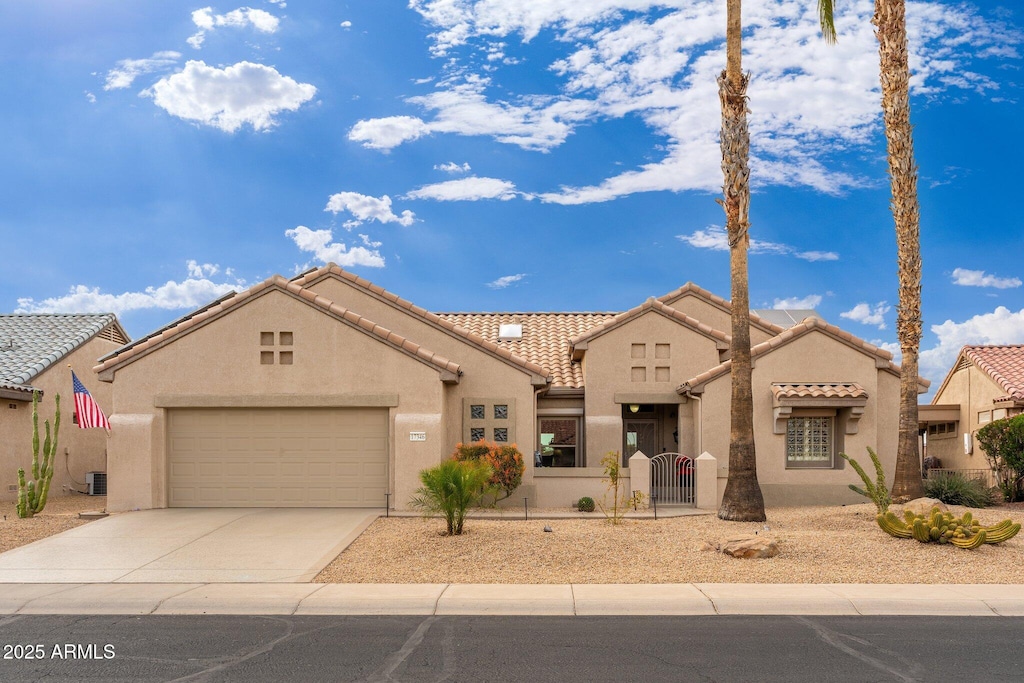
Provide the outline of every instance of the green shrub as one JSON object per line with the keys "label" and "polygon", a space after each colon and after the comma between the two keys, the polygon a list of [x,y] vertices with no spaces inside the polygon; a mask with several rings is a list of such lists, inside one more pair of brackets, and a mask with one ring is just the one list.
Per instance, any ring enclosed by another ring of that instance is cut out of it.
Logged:
{"label": "green shrub", "polygon": [[870,499],[876,506],[879,513],[885,513],[892,502],[890,492],[885,482],[885,474],[879,458],[873,449],[869,447],[867,449],[874,466],[876,477],[875,483],[871,480],[859,463],[844,453],[839,455],[848,461],[860,477],[864,483],[864,489],[853,484],[849,484],[849,488],[855,492]]}
{"label": "green shrub", "polygon": [[491,466],[477,461],[466,461],[446,460],[438,465],[420,472],[422,486],[410,502],[411,507],[424,510],[425,514],[441,514],[445,518],[447,526],[447,535],[458,535],[462,533],[467,510],[472,505],[478,503],[492,474]]}
{"label": "green shrub", "polygon": [[987,459],[997,477],[998,484],[1007,502],[1014,502],[1024,500],[1024,414],[1009,418],[996,420],[980,428],[976,433],[978,443],[984,451]]}
{"label": "green shrub", "polygon": [[579,512],[593,512],[595,509],[595,501],[591,497],[585,496],[580,498],[577,502],[576,506]]}
{"label": "green shrub", "polygon": [[989,507],[998,502],[996,494],[979,479],[969,479],[959,473],[953,472],[934,474],[925,481],[925,492],[926,496],[940,500],[944,503],[951,505],[959,505],[975,508]]}
{"label": "green shrub", "polygon": [[509,497],[521,485],[525,467],[522,455],[515,444],[510,445],[479,441],[469,444],[458,443],[452,456],[454,460],[464,462],[483,462],[490,466],[492,474],[486,485],[490,492],[494,494],[494,503]]}

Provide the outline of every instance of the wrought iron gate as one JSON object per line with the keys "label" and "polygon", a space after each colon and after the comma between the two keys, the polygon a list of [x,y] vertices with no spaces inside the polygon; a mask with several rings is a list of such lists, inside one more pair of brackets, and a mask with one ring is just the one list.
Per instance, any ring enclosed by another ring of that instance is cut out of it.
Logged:
{"label": "wrought iron gate", "polygon": [[651,458],[651,495],[657,497],[658,504],[681,504],[690,505],[695,504],[695,463],[692,457],[679,453],[662,453]]}

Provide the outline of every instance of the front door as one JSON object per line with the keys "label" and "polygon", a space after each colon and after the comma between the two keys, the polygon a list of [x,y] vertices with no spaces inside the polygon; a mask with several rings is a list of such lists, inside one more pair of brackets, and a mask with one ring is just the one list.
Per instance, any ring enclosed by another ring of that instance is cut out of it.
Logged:
{"label": "front door", "polygon": [[623,423],[624,441],[622,467],[628,467],[629,458],[639,450],[649,457],[652,457],[658,453],[657,446],[657,419],[625,419]]}

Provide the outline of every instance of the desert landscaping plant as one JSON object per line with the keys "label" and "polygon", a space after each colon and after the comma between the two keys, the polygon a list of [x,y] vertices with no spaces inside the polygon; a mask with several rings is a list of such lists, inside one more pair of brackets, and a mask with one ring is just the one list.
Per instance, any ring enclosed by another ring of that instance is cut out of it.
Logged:
{"label": "desert landscaping plant", "polygon": [[423,510],[425,514],[440,514],[446,519],[447,535],[461,535],[468,508],[478,503],[492,474],[490,466],[485,463],[477,461],[462,462],[451,459],[444,461],[435,467],[420,471],[421,486],[410,503],[411,507]]}
{"label": "desert landscaping plant", "polygon": [[452,459],[463,462],[474,461],[484,462],[491,467],[492,474],[486,485],[490,493],[494,494],[493,504],[510,497],[521,484],[525,468],[523,457],[515,444],[510,445],[479,441],[469,444],[458,443]]}
{"label": "desert landscaping plant", "polygon": [[576,506],[577,510],[581,512],[592,512],[596,509],[595,501],[590,496],[583,496],[577,501]]}
{"label": "desert landscaping plant", "polygon": [[932,474],[925,483],[925,496],[937,499],[948,505],[957,505],[974,508],[985,508],[996,504],[998,495],[982,481],[978,479],[969,479],[962,474],[954,472]]}
{"label": "desert landscaping plant", "polygon": [[996,474],[998,485],[1006,501],[1013,502],[1024,500],[1024,414],[1009,418],[996,420],[984,426],[977,431],[976,436],[978,443],[984,451],[990,465]]}
{"label": "desert landscaping plant", "polygon": [[849,488],[855,492],[870,499],[876,506],[879,513],[883,513],[887,511],[891,502],[890,492],[886,485],[884,470],[877,454],[872,448],[868,447],[868,452],[874,465],[876,476],[874,483],[859,463],[843,452],[839,455],[849,462],[865,484],[863,488],[850,483]]}
{"label": "desert landscaping plant", "polygon": [[17,513],[20,518],[29,518],[42,511],[45,507],[52,478],[54,473],[53,464],[56,451],[61,418],[60,411],[60,397],[58,393],[55,397],[56,408],[52,436],[49,420],[44,420],[45,437],[42,446],[42,461],[40,462],[40,443],[38,421],[38,412],[39,392],[33,391],[32,414],[33,435],[32,442],[33,455],[32,462],[32,479],[27,481],[24,468],[18,468],[18,486]]}
{"label": "desert landscaping plant", "polygon": [[608,491],[612,498],[610,510],[604,505],[600,505],[602,511],[610,522],[614,525],[619,524],[630,500],[623,489],[620,475],[621,469],[619,451],[609,451],[601,460],[605,472]]}
{"label": "desert landscaping plant", "polygon": [[929,515],[919,515],[910,510],[905,511],[902,521],[894,512],[879,513],[876,517],[877,524],[887,533],[898,538],[912,538],[923,543],[951,544],[964,549],[974,549],[984,544],[997,544],[1013,538],[1020,530],[1021,525],[1006,519],[992,526],[984,527],[968,512],[957,518],[950,512],[941,512],[938,507],[933,507]]}

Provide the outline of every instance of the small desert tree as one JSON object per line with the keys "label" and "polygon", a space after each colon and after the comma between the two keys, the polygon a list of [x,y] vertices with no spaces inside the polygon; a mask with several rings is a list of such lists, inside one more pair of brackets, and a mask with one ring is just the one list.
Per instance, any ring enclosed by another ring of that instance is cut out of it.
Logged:
{"label": "small desert tree", "polygon": [[449,458],[433,468],[420,471],[421,487],[410,502],[411,506],[422,510],[427,514],[440,514],[446,519],[447,535],[461,535],[468,508],[478,502],[492,473],[491,469],[486,463],[475,461],[460,462]]}
{"label": "small desert tree", "polygon": [[510,445],[478,441],[470,444],[458,443],[452,457],[457,461],[478,461],[488,464],[492,471],[492,475],[486,486],[494,495],[494,503],[507,498],[521,485],[525,467],[523,456],[515,444]]}
{"label": "small desert tree", "polygon": [[996,420],[979,429],[976,434],[978,443],[985,452],[986,458],[996,474],[998,484],[1005,498],[1009,502],[1024,500],[1024,414],[1011,418]]}

